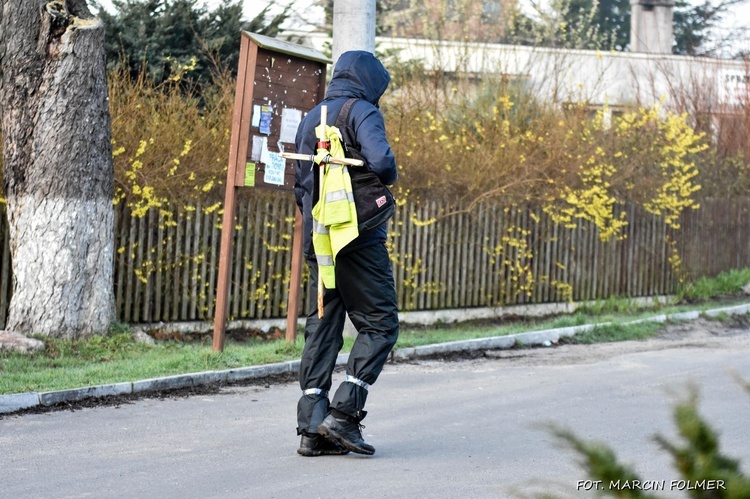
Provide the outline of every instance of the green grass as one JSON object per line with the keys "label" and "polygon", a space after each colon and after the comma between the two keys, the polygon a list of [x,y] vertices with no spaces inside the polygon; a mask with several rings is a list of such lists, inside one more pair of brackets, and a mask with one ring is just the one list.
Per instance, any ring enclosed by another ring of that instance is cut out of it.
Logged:
{"label": "green grass", "polygon": [[158,342],[155,347],[136,343],[129,334],[116,334],[108,337],[99,336],[83,341],[53,340],[46,339],[47,347],[44,352],[28,355],[0,353],[0,394],[30,391],[47,391],[127,381],[209,370],[219,370],[270,363],[299,358],[304,343],[301,337],[293,346],[283,341],[238,343],[228,342],[224,351],[215,354],[208,343],[192,343]]}
{"label": "green grass", "polygon": [[[220,370],[292,360],[300,357],[304,343],[301,334],[293,346],[282,340],[273,341],[253,340],[245,342],[228,341],[223,353],[213,353],[209,338],[202,342],[159,341],[154,347],[134,342],[128,325],[115,324],[109,336],[99,336],[81,341],[73,341],[45,338],[46,350],[32,355],[0,353],[0,394],[55,390],[128,381],[210,370]],[[538,320],[496,321],[476,321],[451,325],[440,325],[402,328],[396,348],[400,348],[494,336],[500,336],[538,330],[610,322],[614,323],[564,340],[569,343],[588,343],[644,339],[654,335],[663,326],[656,323],[622,324],[660,314],[669,314],[689,310],[701,310],[742,303],[742,298],[735,293],[750,279],[750,269],[722,274],[714,279],[702,279],[682,289],[690,304],[669,304],[649,303],[644,306],[625,298],[612,298],[587,304],[573,314]],[[347,338],[342,352],[350,351],[353,339]],[[713,296],[722,297],[721,301],[708,301]]]}
{"label": "green grass", "polygon": [[703,301],[712,299],[719,296],[735,294],[741,291],[742,287],[750,282],[750,268],[726,271],[713,278],[700,278],[694,282],[683,285],[678,292],[678,298],[682,301]]}

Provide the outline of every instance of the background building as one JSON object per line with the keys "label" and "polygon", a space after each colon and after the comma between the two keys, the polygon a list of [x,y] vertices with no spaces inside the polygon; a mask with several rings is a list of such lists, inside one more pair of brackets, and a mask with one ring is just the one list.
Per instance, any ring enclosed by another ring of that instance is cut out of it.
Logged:
{"label": "background building", "polygon": [[[604,109],[607,115],[631,106],[651,106],[660,102],[667,109],[688,113],[700,122],[700,127],[718,132],[730,122],[726,118],[738,113],[750,100],[750,69],[744,61],[671,55],[673,1],[669,0],[637,0],[632,4],[631,41],[632,51],[627,52],[561,49],[471,41],[470,36],[459,39],[428,39],[422,36],[381,36],[376,38],[377,51],[386,54],[394,54],[398,61],[418,64],[425,71],[466,77],[516,80],[546,101],[562,104],[577,103],[593,109]],[[303,42],[319,50],[325,50],[331,39],[324,33],[297,33]],[[393,11],[388,19],[421,13],[410,7]],[[480,10],[472,10],[475,21],[481,25],[482,17]],[[449,16],[444,25],[447,34],[453,22]],[[416,34],[416,28],[402,29],[404,34]],[[480,2],[467,6],[477,9],[484,4]],[[399,33],[395,26],[391,32]]]}

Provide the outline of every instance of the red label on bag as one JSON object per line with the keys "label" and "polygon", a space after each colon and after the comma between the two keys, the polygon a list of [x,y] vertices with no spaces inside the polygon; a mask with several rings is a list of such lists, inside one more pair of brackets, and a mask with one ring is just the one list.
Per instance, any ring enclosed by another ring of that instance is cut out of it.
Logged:
{"label": "red label on bag", "polygon": [[376,203],[379,208],[386,204],[386,197],[384,196],[379,197],[381,198],[376,199]]}

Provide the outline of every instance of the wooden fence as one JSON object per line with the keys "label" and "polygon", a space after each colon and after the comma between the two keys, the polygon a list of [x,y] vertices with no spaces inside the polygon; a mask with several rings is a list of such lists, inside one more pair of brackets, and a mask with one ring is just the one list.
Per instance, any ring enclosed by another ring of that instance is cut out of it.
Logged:
{"label": "wooden fence", "polygon": [[[472,213],[453,216],[425,225],[418,223],[440,215],[436,203],[418,207],[408,204],[400,208],[390,224],[390,244],[401,311],[598,299],[614,296],[649,296],[673,293],[681,276],[692,278],[750,266],[750,200],[704,201],[700,209],[683,214],[680,230],[667,229],[662,219],[632,205],[625,207],[628,223],[623,238],[603,243],[596,228],[580,220],[575,228],[563,228],[539,210],[486,205]],[[213,315],[218,262],[221,218],[217,212],[205,213],[200,206],[166,218],[156,209],[143,218],[132,218],[127,208],[118,205],[116,212],[115,290],[118,320],[128,323],[210,320]],[[238,205],[228,313],[233,318],[268,318],[285,316],[290,274],[294,202],[287,196],[243,201]],[[5,323],[11,289],[10,263],[7,230],[3,216],[0,228],[4,243],[0,265],[0,322]],[[305,291],[301,310],[307,310]],[[675,267],[675,255],[681,259],[680,267]]]}

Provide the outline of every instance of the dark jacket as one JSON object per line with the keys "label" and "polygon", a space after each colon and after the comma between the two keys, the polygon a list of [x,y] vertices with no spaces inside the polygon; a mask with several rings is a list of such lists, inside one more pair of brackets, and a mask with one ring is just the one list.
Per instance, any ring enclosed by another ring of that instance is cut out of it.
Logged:
{"label": "dark jacket", "polygon": [[[397,169],[394,157],[386,137],[384,119],[377,106],[390,81],[390,75],[379,60],[371,53],[363,51],[349,51],[341,55],[337,62],[324,100],[307,114],[300,123],[295,141],[297,152],[304,154],[315,154],[317,138],[315,134],[315,127],[320,124],[320,109],[323,104],[327,106],[327,125],[333,125],[343,104],[350,98],[361,99],[352,106],[348,123],[353,127],[361,153],[367,162],[367,167],[376,174],[385,185],[393,184],[397,178]],[[297,203],[304,215],[304,251],[307,256],[315,255],[311,243],[314,176],[318,167],[309,161],[296,161],[295,192]],[[363,233],[341,252],[386,241],[386,223],[378,227]]]}

